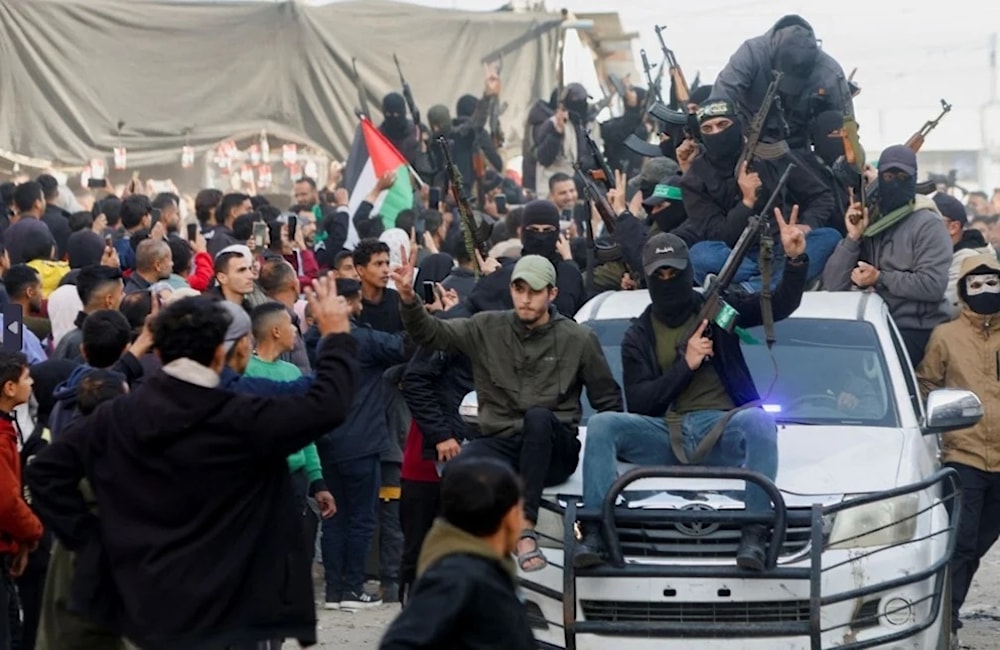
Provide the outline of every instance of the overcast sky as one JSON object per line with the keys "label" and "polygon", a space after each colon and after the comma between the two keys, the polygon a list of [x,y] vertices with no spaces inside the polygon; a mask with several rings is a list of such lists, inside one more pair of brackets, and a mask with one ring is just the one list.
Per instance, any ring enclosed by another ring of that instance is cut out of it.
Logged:
{"label": "overcast sky", "polygon": [[[928,0],[829,0],[825,2],[781,0],[710,0],[696,3],[656,0],[634,0],[616,3],[609,0],[547,0],[547,8],[554,12],[564,7],[573,12],[618,12],[626,30],[641,33],[634,50],[645,47],[652,61],[660,61],[660,49],[652,26],[666,23],[667,44],[673,49],[690,82],[700,69],[703,81],[711,81],[743,40],[764,32],[782,15],[797,12],[812,24],[826,51],[839,61],[847,73],[857,66],[856,80],[864,89],[856,102],[859,109],[922,108],[933,112],[942,96],[958,108],[980,107],[990,99],[990,35],[1000,32],[1000,10],[994,0],[949,0],[932,3]],[[410,0],[419,5],[486,12],[506,4],[500,0]]]}

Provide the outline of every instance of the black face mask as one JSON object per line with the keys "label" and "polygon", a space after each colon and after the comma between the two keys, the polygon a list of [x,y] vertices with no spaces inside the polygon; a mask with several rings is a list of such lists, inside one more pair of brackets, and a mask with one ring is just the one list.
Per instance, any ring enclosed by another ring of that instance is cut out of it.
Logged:
{"label": "black face mask", "polygon": [[384,120],[384,129],[387,135],[396,139],[403,137],[406,133],[407,127],[407,118],[400,116],[387,116]]}
{"label": "black face mask", "polygon": [[843,141],[841,138],[821,137],[813,142],[815,152],[823,161],[828,166],[832,166],[839,156],[844,155],[844,150]]}
{"label": "black face mask", "polygon": [[702,141],[706,149],[707,155],[714,163],[726,165],[732,163],[734,166],[743,145],[742,133],[738,125],[734,123],[729,127],[719,133],[711,134],[702,134]]}
{"label": "black face mask", "polygon": [[647,282],[652,304],[652,313],[661,322],[669,327],[678,327],[684,324],[691,315],[694,307],[693,270],[689,262],[686,269],[677,273],[675,277],[669,280],[664,280],[655,275],[648,277]]}
{"label": "black face mask", "polygon": [[965,298],[965,302],[974,313],[986,316],[992,315],[1000,313],[1000,294],[988,294],[984,293],[973,296],[969,296]]}
{"label": "black face mask", "polygon": [[906,176],[887,182],[879,179],[878,192],[878,206],[880,212],[883,216],[904,205],[914,200],[916,192],[916,182],[914,176]]}
{"label": "black face mask", "polygon": [[672,201],[668,207],[653,213],[651,216],[653,221],[661,232],[668,233],[681,225],[686,220],[686,213],[683,202],[677,201]]}
{"label": "black face mask", "polygon": [[522,255],[539,255],[548,258],[554,257],[556,251],[556,247],[560,233],[557,229],[550,232],[541,232],[525,229],[522,233]]}

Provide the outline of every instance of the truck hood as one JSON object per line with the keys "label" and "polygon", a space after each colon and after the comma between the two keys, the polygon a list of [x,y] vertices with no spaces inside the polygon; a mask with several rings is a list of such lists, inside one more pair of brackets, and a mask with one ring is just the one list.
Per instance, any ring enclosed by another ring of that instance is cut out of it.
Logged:
{"label": "truck hood", "polygon": [[[875,428],[852,426],[778,425],[779,468],[776,481],[789,507],[805,507],[817,502],[825,505],[838,502],[846,495],[881,491],[896,487],[905,444],[905,432],[894,428]],[[717,479],[665,479],[644,480],[635,487],[649,496],[640,500],[630,499],[632,507],[676,507],[696,500],[717,507],[742,507],[742,503],[725,495],[726,491],[743,490],[743,482]],[[565,484],[545,489],[548,495],[582,495],[582,452],[581,464]],[[635,466],[619,462],[619,472],[623,473]],[[581,428],[581,440],[585,451],[586,445],[585,428]]]}

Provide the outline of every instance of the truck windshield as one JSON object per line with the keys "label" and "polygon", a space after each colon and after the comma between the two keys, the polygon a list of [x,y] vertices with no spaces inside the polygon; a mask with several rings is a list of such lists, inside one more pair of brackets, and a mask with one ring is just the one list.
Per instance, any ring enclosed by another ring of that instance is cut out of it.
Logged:
{"label": "truck windshield", "polygon": [[[742,343],[743,353],[758,391],[764,401],[764,407],[780,422],[826,425],[897,426],[897,412],[890,378],[875,329],[871,324],[859,321],[791,318],[776,323],[773,359],[765,344],[763,328],[747,329],[748,340]],[[630,319],[610,319],[586,322],[597,334],[616,379],[622,385],[621,341],[630,324]],[[584,400],[584,423],[593,412],[588,400]]]}

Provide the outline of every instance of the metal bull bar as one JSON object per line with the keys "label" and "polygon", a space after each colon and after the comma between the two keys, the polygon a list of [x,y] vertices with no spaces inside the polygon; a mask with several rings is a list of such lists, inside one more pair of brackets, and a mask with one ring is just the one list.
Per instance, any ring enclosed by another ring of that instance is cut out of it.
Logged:
{"label": "metal bull bar", "polygon": [[[809,637],[811,650],[823,650],[822,635],[866,621],[877,621],[883,614],[852,618],[844,623],[822,627],[822,608],[934,579],[933,594],[910,604],[914,607],[929,599],[931,616],[889,634],[854,642],[843,635],[835,646],[840,650],[862,650],[907,639],[931,627],[940,614],[948,564],[955,551],[961,506],[961,492],[957,472],[947,467],[920,482],[851,499],[829,506],[813,505],[809,510],[810,529],[807,566],[777,566],[787,533],[788,512],[779,489],[763,475],[742,469],[688,466],[639,467],[619,477],[610,489],[600,509],[578,510],[574,499],[568,499],[564,513],[563,624],[566,650],[576,650],[576,634],[672,638],[720,638]],[[632,620],[597,621],[577,620],[576,578],[698,578],[800,581],[808,583],[809,620],[770,622],[654,621]],[[652,521],[659,523],[746,524],[763,523],[771,527],[765,571],[758,573],[742,569],[735,565],[654,564],[625,560],[616,524]],[[840,512],[919,492],[940,484],[942,496],[910,515],[856,536],[867,536],[918,517],[938,506],[950,507],[949,526],[897,543],[860,549],[848,559],[823,567],[823,556],[828,547],[855,539],[828,540],[823,521]],[[755,484],[767,494],[774,507],[772,512],[750,513],[743,511],[695,511],[671,509],[642,510],[614,507],[618,497],[634,482],[654,478],[708,479],[739,480]],[[906,575],[834,594],[822,594],[823,574],[897,547],[929,540],[940,535],[947,535],[946,553],[927,567],[917,568]],[[575,545],[574,522],[599,522],[609,556],[609,564],[576,570],[571,559]]]}

